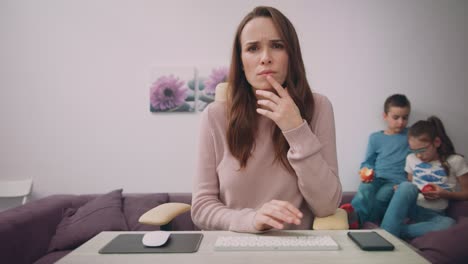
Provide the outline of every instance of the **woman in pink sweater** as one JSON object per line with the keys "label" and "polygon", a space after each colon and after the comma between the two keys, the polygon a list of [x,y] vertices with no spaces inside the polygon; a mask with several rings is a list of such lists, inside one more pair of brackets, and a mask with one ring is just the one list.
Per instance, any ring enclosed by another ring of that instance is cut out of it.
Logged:
{"label": "woman in pink sweater", "polygon": [[325,217],[334,213],[341,199],[342,190],[338,174],[333,106],[325,96],[312,92],[307,81],[298,39],[293,25],[282,13],[272,7],[257,7],[245,17],[238,27],[234,42],[226,102],[213,102],[202,113],[197,166],[192,205],[192,218],[196,225],[205,230],[227,230],[241,232],[262,232],[269,229],[311,229],[313,216]]}

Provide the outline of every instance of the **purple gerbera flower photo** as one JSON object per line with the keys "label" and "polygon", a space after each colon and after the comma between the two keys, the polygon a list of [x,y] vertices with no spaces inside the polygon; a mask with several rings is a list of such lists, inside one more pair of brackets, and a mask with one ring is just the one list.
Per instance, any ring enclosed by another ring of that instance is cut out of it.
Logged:
{"label": "purple gerbera flower photo", "polygon": [[159,78],[151,85],[150,90],[150,107],[152,112],[160,112],[173,111],[179,108],[185,104],[185,100],[187,96],[187,87],[183,85],[186,83],[172,74],[168,76],[163,76]]}
{"label": "purple gerbera flower photo", "polygon": [[218,68],[214,68],[212,71],[211,75],[204,81],[205,87],[204,91],[206,95],[214,96],[216,90],[216,86],[220,83],[222,82],[226,82],[228,73],[228,68],[226,67],[220,67]]}

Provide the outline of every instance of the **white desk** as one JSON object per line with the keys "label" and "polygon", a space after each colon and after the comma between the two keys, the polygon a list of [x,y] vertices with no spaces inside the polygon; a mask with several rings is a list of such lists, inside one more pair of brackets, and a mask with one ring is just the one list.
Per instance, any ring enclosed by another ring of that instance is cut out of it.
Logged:
{"label": "white desk", "polygon": [[[173,263],[204,264],[259,263],[271,264],[278,263],[284,264],[295,263],[357,263],[362,264],[369,263],[373,264],[384,263],[399,263],[397,264],[409,263],[413,264],[420,263],[430,263],[422,257],[403,242],[382,229],[375,230],[395,246],[395,251],[379,252],[362,251],[347,235],[348,230],[298,231],[277,231],[293,235],[296,233],[305,234],[326,234],[331,236],[340,246],[340,250],[334,251],[295,251],[219,252],[214,250],[214,244],[218,236],[223,235],[251,235],[221,231],[202,231],[204,236],[198,252],[178,254],[171,253],[157,254],[99,254],[97,251],[119,234],[130,232],[102,232],[57,262],[58,263],[88,264],[93,263]],[[145,233],[143,232],[131,232],[133,233]],[[182,233],[192,233],[190,232],[179,232]]]}

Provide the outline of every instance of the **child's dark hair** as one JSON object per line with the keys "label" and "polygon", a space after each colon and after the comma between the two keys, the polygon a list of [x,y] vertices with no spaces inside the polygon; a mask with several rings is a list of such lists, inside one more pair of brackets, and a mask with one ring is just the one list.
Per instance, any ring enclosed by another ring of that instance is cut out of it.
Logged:
{"label": "child's dark hair", "polygon": [[441,145],[437,149],[439,160],[448,175],[450,170],[447,158],[451,155],[456,154],[454,146],[452,142],[446,133],[445,129],[443,124],[439,118],[435,116],[431,116],[426,120],[422,120],[418,121],[411,126],[408,131],[408,137],[417,137],[422,141],[433,142],[437,136],[441,141]]}
{"label": "child's dark hair", "polygon": [[384,105],[384,113],[386,113],[387,114],[391,106],[392,107],[399,107],[403,108],[406,107],[411,108],[411,106],[410,102],[405,95],[401,94],[393,94],[386,99]]}

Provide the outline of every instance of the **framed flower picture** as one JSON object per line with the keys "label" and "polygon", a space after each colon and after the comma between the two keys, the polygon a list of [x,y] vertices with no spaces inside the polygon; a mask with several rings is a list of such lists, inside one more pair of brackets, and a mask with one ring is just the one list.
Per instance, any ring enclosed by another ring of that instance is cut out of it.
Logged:
{"label": "framed flower picture", "polygon": [[156,113],[163,112],[188,112],[203,111],[207,105],[215,100],[216,87],[219,83],[227,81],[228,73],[228,68],[224,66],[195,68],[196,67],[182,67],[153,67],[151,70],[151,80],[149,92],[150,112]]}
{"label": "framed flower picture", "polygon": [[216,87],[219,83],[227,81],[228,73],[229,72],[228,67],[222,66],[216,67],[203,67],[197,69],[198,74],[198,83],[197,110],[202,112],[206,106],[212,102],[213,102],[215,97]]}
{"label": "framed flower picture", "polygon": [[196,108],[195,98],[197,85],[196,79],[195,68],[193,67],[154,67],[151,71],[151,82],[149,91],[150,109],[151,112],[194,112]]}

